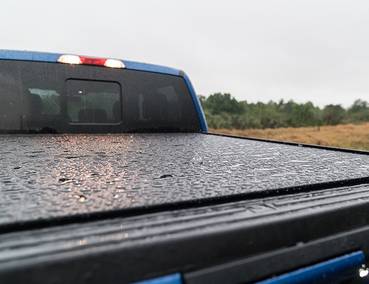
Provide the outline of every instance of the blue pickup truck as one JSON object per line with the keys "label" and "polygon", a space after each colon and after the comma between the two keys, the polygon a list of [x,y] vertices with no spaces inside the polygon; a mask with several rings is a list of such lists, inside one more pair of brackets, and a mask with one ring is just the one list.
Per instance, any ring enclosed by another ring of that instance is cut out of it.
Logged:
{"label": "blue pickup truck", "polygon": [[115,59],[63,54],[0,50],[0,283],[255,283],[365,283],[369,272],[366,266],[369,249],[369,152],[221,135],[209,133],[203,111],[189,79],[183,71],[161,66]]}

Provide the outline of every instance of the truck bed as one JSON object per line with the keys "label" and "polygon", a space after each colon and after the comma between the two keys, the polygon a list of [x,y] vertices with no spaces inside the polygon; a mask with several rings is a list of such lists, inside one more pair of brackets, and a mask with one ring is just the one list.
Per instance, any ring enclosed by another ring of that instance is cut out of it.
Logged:
{"label": "truck bed", "polygon": [[70,135],[0,136],[0,161],[2,166],[0,170],[0,230],[8,225],[40,220],[113,211],[128,211],[133,209],[183,204],[207,202],[211,199],[246,198],[264,197],[307,190],[312,187],[323,188],[332,182],[335,186],[369,178],[369,155],[348,153],[336,151],[264,142],[211,135],[197,134],[124,134],[122,135]]}
{"label": "truck bed", "polygon": [[363,152],[345,151],[204,134],[124,134],[120,135],[16,135],[0,137],[0,188],[0,283],[28,282],[65,283],[115,283],[118,278],[123,282],[135,281],[172,273],[180,273],[187,283],[234,283],[260,280],[270,276],[346,253],[358,250],[368,253],[369,221],[369,155]]}

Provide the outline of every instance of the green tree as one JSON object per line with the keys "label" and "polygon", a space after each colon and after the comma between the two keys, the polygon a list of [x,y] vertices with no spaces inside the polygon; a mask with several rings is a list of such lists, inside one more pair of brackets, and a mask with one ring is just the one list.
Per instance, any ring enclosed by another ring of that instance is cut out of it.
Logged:
{"label": "green tree", "polygon": [[355,100],[355,101],[351,107],[349,108],[347,114],[348,112],[349,121],[352,122],[356,122],[369,121],[369,103],[363,100],[357,99],[359,100]]}
{"label": "green tree", "polygon": [[212,114],[220,114],[224,112],[234,114],[238,114],[242,113],[243,109],[241,104],[234,98],[228,93],[223,94],[221,93],[216,93],[214,94],[209,96],[204,103],[205,103],[205,107],[209,109]]}
{"label": "green tree", "polygon": [[200,96],[199,98],[206,115],[209,127],[214,128],[234,128],[238,129],[257,128],[297,127],[308,126],[335,125],[340,123],[369,121],[369,103],[362,100],[356,100],[351,107],[347,110],[340,105],[328,105],[321,109],[310,102],[304,103],[297,103],[291,100],[287,102],[280,100],[278,102],[270,101],[267,103],[260,102],[254,103],[249,103],[246,101],[238,101],[228,93],[215,93],[208,97]]}
{"label": "green tree", "polygon": [[328,105],[324,107],[323,112],[323,122],[324,120],[325,124],[332,125],[336,125],[343,122],[343,120],[345,117],[345,109],[343,109],[341,105]]}

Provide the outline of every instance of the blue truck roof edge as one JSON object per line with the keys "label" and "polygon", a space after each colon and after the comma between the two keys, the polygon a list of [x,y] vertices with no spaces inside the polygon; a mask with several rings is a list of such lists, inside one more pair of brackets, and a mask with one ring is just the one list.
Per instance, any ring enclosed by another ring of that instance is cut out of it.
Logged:
{"label": "blue truck roof edge", "polygon": [[[58,61],[59,57],[64,54],[72,54],[70,53],[54,53],[48,52],[28,51],[12,50],[8,50],[0,49],[0,59],[33,61],[48,62],[54,63]],[[151,64],[133,61],[121,59],[117,59],[124,63],[126,69],[141,71],[145,71],[172,75],[179,76],[181,71],[178,69],[173,68],[154,64]]]}
{"label": "blue truck roof edge", "polygon": [[8,50],[0,49],[0,59],[17,60],[33,61],[48,62],[57,62],[57,61],[61,54],[57,53],[45,52],[25,51],[15,50]]}
{"label": "blue truck roof edge", "polygon": [[[208,128],[204,112],[201,105],[200,101],[190,80],[186,73],[178,69],[173,68],[159,65],[138,62],[134,61],[118,59],[124,63],[126,69],[133,70],[151,72],[179,76],[183,78],[189,90],[196,112],[197,112],[200,125],[201,132],[208,133]],[[48,62],[54,63],[58,61],[59,57],[64,54],[60,53],[42,52],[30,51],[8,50],[0,49],[0,59],[17,60]]]}

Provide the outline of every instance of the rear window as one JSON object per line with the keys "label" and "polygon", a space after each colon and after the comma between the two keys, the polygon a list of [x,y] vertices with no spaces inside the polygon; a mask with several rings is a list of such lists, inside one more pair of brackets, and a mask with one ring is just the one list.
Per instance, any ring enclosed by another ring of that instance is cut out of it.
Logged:
{"label": "rear window", "polygon": [[128,132],[187,131],[196,132],[200,129],[199,124],[192,100],[182,77],[146,72],[127,70],[121,70],[90,66],[74,66],[63,64],[0,60],[0,131],[4,133],[18,132],[35,133],[56,132],[60,133],[77,132]]}

